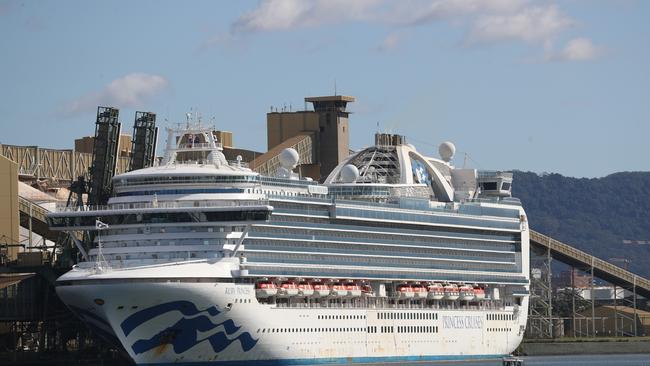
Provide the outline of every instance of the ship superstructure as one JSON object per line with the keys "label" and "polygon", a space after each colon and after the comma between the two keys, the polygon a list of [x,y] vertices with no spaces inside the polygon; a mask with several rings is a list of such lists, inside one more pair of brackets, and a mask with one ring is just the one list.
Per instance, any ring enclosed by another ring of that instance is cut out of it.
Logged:
{"label": "ship superstructure", "polygon": [[518,200],[510,197],[512,174],[505,172],[478,172],[473,169],[458,169],[449,164],[454,152],[453,144],[445,143],[440,146],[440,159],[422,155],[399,135],[377,134],[374,145],[350,155],[320,184],[295,173],[299,155],[291,148],[280,153],[280,167],[274,176],[260,176],[240,161],[227,162],[212,129],[188,122],[183,128],[169,129],[166,153],[160,165],[119,175],[113,179],[113,195],[105,207],[65,208],[48,216],[52,229],[74,232],[87,231],[94,240],[90,251],[77,243],[84,260],[57,281],[57,291],[66,304],[96,331],[124,347],[136,363],[301,364],[463,359],[497,357],[513,352],[523,338],[528,308],[528,232],[526,216]]}

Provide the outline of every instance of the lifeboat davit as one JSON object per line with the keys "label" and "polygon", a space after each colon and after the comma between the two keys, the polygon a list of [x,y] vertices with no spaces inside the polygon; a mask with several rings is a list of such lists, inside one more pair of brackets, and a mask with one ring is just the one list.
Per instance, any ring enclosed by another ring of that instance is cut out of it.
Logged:
{"label": "lifeboat davit", "polygon": [[261,298],[266,298],[271,297],[276,295],[278,290],[275,284],[267,279],[263,281],[258,281],[255,286],[256,297]]}
{"label": "lifeboat davit", "polygon": [[312,297],[325,297],[329,296],[331,291],[331,287],[326,284],[323,283],[319,280],[312,282],[311,284],[313,288],[313,292]]}
{"label": "lifeboat davit", "polygon": [[289,281],[282,281],[279,286],[277,296],[280,297],[294,297],[298,295],[299,294],[299,290],[297,285],[293,281],[287,280]]}
{"label": "lifeboat davit", "polygon": [[423,299],[427,298],[428,294],[428,291],[426,287],[419,283],[416,283],[412,285],[413,292],[414,294],[414,298],[419,299]]}
{"label": "lifeboat davit", "polygon": [[454,284],[444,285],[444,298],[448,300],[456,300],[459,298],[460,294],[458,286]]}
{"label": "lifeboat davit", "polygon": [[345,297],[348,295],[348,291],[345,285],[340,283],[341,282],[335,282],[331,287],[331,296],[336,297]]}
{"label": "lifeboat davit", "polygon": [[413,287],[407,284],[402,284],[397,286],[397,293],[399,298],[402,299],[409,299],[414,298],[414,294]]}
{"label": "lifeboat davit", "polygon": [[311,297],[314,293],[314,289],[312,285],[305,281],[302,281],[304,282],[300,282],[297,286],[299,291],[299,296],[307,297]]}
{"label": "lifeboat davit", "polygon": [[444,298],[445,297],[444,288],[440,283],[433,283],[427,287],[428,291],[428,299],[436,300],[440,300]]}
{"label": "lifeboat davit", "polygon": [[459,299],[465,301],[469,301],[474,299],[475,297],[474,291],[473,287],[467,285],[463,285],[459,287]]}
{"label": "lifeboat davit", "polygon": [[485,289],[481,287],[477,286],[475,286],[474,289],[475,298],[478,300],[486,299],[485,298]]}

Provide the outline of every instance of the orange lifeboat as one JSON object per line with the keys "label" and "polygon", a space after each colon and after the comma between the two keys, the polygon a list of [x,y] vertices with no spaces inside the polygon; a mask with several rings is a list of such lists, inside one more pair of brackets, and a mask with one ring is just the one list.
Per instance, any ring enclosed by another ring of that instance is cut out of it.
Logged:
{"label": "orange lifeboat", "polygon": [[315,297],[326,297],[330,295],[331,289],[328,285],[323,283],[319,280],[314,280],[311,284],[313,288],[313,292],[312,296]]}
{"label": "orange lifeboat", "polygon": [[301,281],[297,286],[299,291],[299,296],[309,297],[313,296],[314,292],[314,290],[313,286],[309,283],[305,281]]}
{"label": "orange lifeboat", "polygon": [[266,298],[271,297],[276,295],[278,290],[276,286],[272,281],[266,280],[260,280],[255,285],[255,290],[257,298]]}
{"label": "orange lifeboat", "polygon": [[345,297],[348,295],[348,291],[345,285],[339,282],[335,282],[331,287],[331,296],[336,297]]}
{"label": "orange lifeboat", "polygon": [[460,294],[458,286],[454,284],[449,284],[444,286],[444,298],[448,300],[456,300],[459,298]]}
{"label": "orange lifeboat", "polygon": [[485,289],[481,287],[477,286],[475,286],[474,289],[475,298],[478,300],[482,300],[485,299]]}
{"label": "orange lifeboat", "polygon": [[432,283],[427,287],[428,293],[428,299],[436,300],[440,300],[444,298],[445,297],[444,288],[440,283]]}
{"label": "orange lifeboat", "polygon": [[361,287],[362,295],[367,297],[371,297],[375,296],[374,292],[372,288],[369,284],[363,284]]}
{"label": "orange lifeboat", "polygon": [[345,285],[347,292],[347,296],[352,297],[360,297],[362,293],[362,291],[361,286],[353,282],[349,282]]}
{"label": "orange lifeboat", "polygon": [[475,297],[474,291],[473,287],[467,285],[463,285],[459,287],[459,299],[465,301],[469,301],[474,299]]}
{"label": "orange lifeboat", "polygon": [[414,294],[414,298],[419,299],[426,299],[428,295],[428,291],[427,288],[418,282],[412,285],[413,292]]}
{"label": "orange lifeboat", "polygon": [[278,291],[277,296],[280,297],[294,297],[298,295],[299,291],[298,287],[295,283],[295,282],[290,280],[286,280],[281,282],[279,288],[278,286]]}
{"label": "orange lifeboat", "polygon": [[397,293],[399,298],[402,299],[409,299],[414,298],[414,294],[413,287],[407,284],[401,284],[397,286]]}

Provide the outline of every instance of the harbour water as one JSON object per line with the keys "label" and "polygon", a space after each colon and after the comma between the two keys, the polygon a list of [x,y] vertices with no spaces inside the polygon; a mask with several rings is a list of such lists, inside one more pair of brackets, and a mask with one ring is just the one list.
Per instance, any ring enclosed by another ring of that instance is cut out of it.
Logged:
{"label": "harbour water", "polygon": [[[648,354],[627,354],[605,355],[573,355],[551,356],[541,356],[521,357],[524,361],[524,366],[616,366],[620,365],[625,366],[650,366],[650,353]],[[480,366],[502,366],[501,360],[495,360],[492,361],[451,362],[431,364],[431,366],[438,365]],[[422,365],[422,363],[412,363],[412,365]]]}

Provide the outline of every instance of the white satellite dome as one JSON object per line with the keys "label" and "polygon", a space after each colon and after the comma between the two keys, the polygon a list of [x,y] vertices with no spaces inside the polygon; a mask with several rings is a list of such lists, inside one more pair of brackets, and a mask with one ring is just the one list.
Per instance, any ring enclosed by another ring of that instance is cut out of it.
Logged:
{"label": "white satellite dome", "polygon": [[279,160],[282,167],[288,170],[292,170],[296,167],[299,160],[299,154],[295,149],[291,148],[285,148],[279,155]]}
{"label": "white satellite dome", "polygon": [[358,168],[354,165],[351,164],[347,164],[341,168],[340,175],[340,180],[344,183],[352,183],[356,181],[357,180],[359,176],[359,172]]}
{"label": "white satellite dome", "polygon": [[443,161],[448,162],[452,159],[454,155],[456,150],[455,145],[451,142],[447,141],[440,144],[438,149],[440,156]]}

